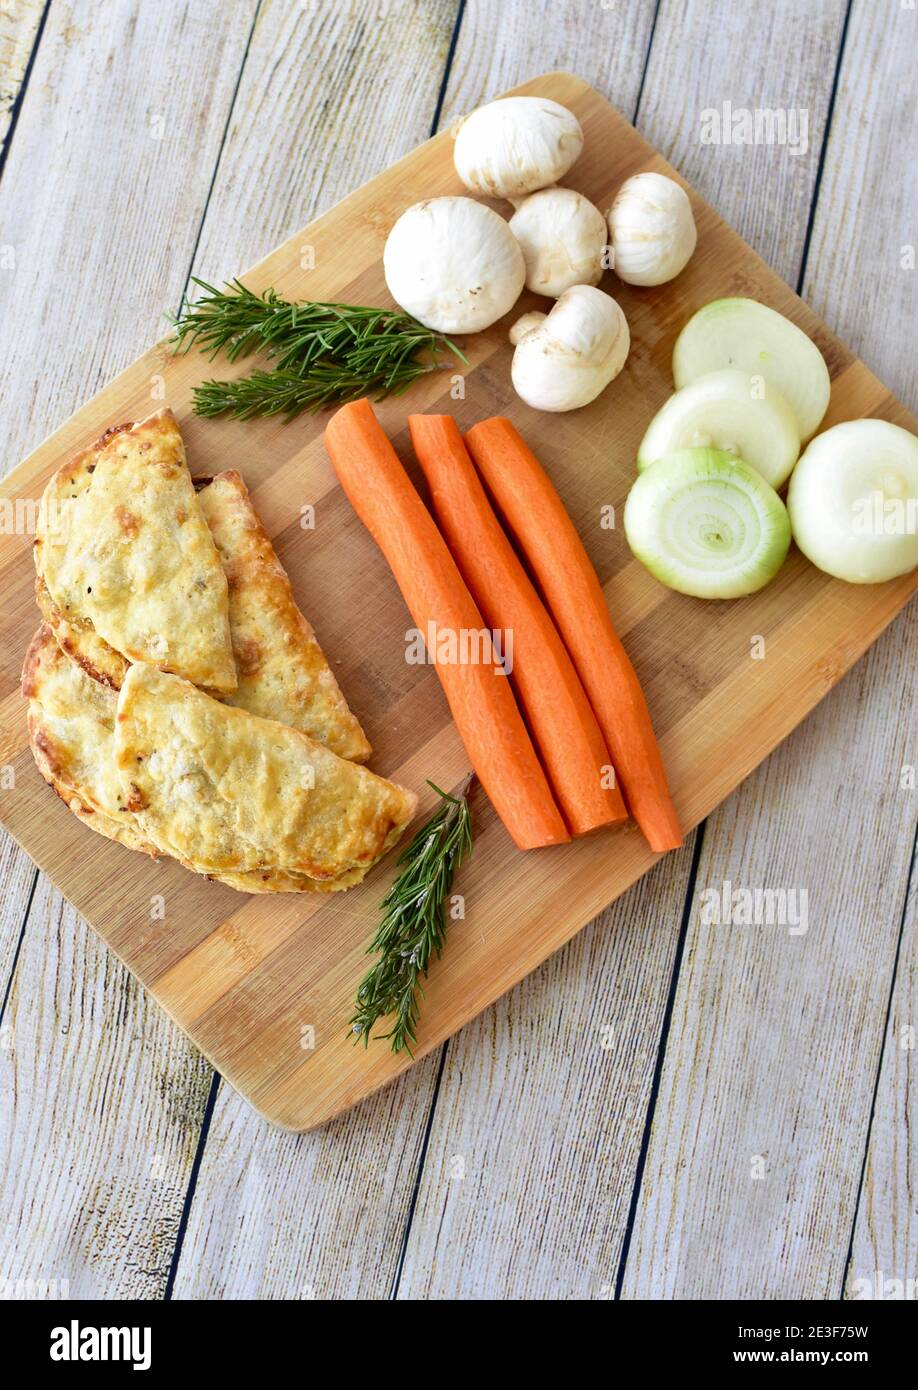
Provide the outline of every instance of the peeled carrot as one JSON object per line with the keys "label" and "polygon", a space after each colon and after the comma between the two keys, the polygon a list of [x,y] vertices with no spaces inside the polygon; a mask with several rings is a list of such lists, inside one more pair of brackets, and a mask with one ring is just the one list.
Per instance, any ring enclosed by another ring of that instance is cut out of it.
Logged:
{"label": "peeled carrot", "polygon": [[570,831],[580,835],[627,817],[627,812],[611,773],[611,761],[600,729],[573,665],[549,615],[498,522],[470,458],[455,420],[451,416],[411,415],[408,421],[414,450],[430,488],[434,514],[460,571],[488,627],[505,635],[505,657],[526,722]]}
{"label": "peeled carrot", "polygon": [[[325,429],[325,445],[347,497],[385,555],[417,628],[426,639],[431,629],[458,644],[463,640],[477,642],[486,626],[434,522],[412,484],[366,398],[339,408]],[[435,668],[474,769],[497,812],[519,849],[562,843],[570,839],[518,709],[511,687],[488,642],[484,659],[435,661]]]}
{"label": "peeled carrot", "polygon": [[601,585],[579,537],[553,485],[530,449],[507,418],[495,417],[475,425],[465,437],[473,459],[499,509],[515,537],[537,581],[587,693],[613,759],[628,806],[654,852],[674,849],[683,841],[643,692],[630,662],[612,624]]}

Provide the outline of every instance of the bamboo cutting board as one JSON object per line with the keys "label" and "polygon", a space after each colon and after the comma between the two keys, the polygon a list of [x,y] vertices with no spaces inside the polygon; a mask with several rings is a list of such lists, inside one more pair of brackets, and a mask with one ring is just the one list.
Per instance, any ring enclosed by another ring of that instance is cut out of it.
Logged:
{"label": "bamboo cutting board", "polygon": [[[424,779],[451,788],[468,768],[433,669],[405,662],[408,614],[384,562],[343,498],[321,445],[323,419],[241,423],[197,420],[189,411],[192,384],[234,370],[193,355],[175,358],[159,344],[89,402],[2,484],[0,659],[0,819],[223,1074],[267,1119],[292,1129],[311,1129],[409,1066],[381,1044],[354,1048],[346,1030],[378,904],[392,873],[392,857],[359,888],[333,896],[248,897],[118,847],[83,827],[47,788],[31,762],[18,683],[22,655],[39,619],[32,593],[30,506],[56,467],[112,424],[141,417],[167,401],[179,416],[193,473],[239,468],[345,691],[374,744],[373,768],[422,791],[422,815],[434,805]],[[461,396],[451,375],[432,376],[378,412],[410,468],[405,419],[409,409],[452,412],[462,427],[497,411],[511,417],[550,471],[600,574],[613,616],[642,678],[685,829],[699,822],[792,729],[862,653],[918,586],[918,574],[882,586],[848,587],[817,572],[794,550],[776,582],[750,600],[710,605],[664,590],[632,559],[620,529],[606,529],[609,506],[618,517],[634,472],[636,448],[651,415],[671,392],[670,353],[678,330],[699,305],[722,295],[749,294],[788,314],[814,337],[829,362],[834,387],[825,426],[869,413],[918,430],[916,421],[690,188],[699,232],[698,252],[680,278],[656,289],[630,289],[608,273],[602,285],[621,302],[632,330],[632,353],[622,374],[592,407],[552,418],[524,407],[510,389],[507,328],[529,297],[501,324],[465,344],[471,361]],[[427,982],[417,1056],[436,1045],[542,961],[655,862],[638,831],[629,826],[563,847],[524,855],[516,851],[480,791],[475,793],[476,851],[454,886],[465,898],[465,917],[451,923],[447,951]],[[449,132],[430,141],[296,235],[244,277],[255,290],[272,285],[287,297],[389,303],[380,263],[387,230],[404,207],[424,197],[465,192],[453,171]],[[596,92],[574,76],[556,72],[515,90],[548,95],[575,110],[585,130],[585,151],[565,182],[605,209],[623,179],[643,169],[674,172]]]}

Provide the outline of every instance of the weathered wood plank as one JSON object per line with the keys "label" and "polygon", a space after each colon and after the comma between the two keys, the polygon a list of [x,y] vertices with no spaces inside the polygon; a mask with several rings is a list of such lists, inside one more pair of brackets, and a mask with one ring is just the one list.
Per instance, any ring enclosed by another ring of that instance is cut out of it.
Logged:
{"label": "weathered wood plank", "polygon": [[[897,790],[903,755],[918,735],[918,698],[909,675],[918,656],[918,618],[913,609],[904,613],[839,687],[735,796],[711,817],[702,857],[623,1292],[637,1298],[833,1298],[840,1294],[870,1113],[914,822],[914,801]],[[706,892],[723,893],[725,882],[738,889],[786,889],[807,894],[808,931],[795,936],[792,925],[725,925],[701,921]]]}
{"label": "weathered wood plank", "polygon": [[568,0],[562,5],[553,0],[533,0],[520,4],[497,0],[469,0],[465,7],[443,105],[441,129],[491,97],[542,72],[560,69],[575,73],[597,89],[630,120],[634,112],[655,10],[655,0],[634,0],[627,5],[606,5],[589,0]]}
{"label": "weathered wood plank", "polygon": [[409,1299],[606,1299],[613,1295],[675,950],[692,843],[654,869],[557,954],[448,1043],[446,1062],[398,1294]]}
{"label": "weathered wood plank", "polygon": [[[3,900],[0,909],[0,1001],[9,982],[20,940],[30,895],[36,878],[36,871],[30,859],[4,831],[0,837],[0,882],[3,886]],[[0,791],[1,796],[15,794],[15,787]],[[5,775],[10,775],[15,771],[9,767]]]}
{"label": "weathered wood plank", "polygon": [[913,6],[893,4],[881,12],[867,0],[854,0],[803,289],[804,297],[910,408],[918,402],[918,354],[914,349],[914,329],[918,314],[918,191],[914,174],[914,152],[918,143],[918,104],[914,97],[914,63],[918,17]]}
{"label": "weathered wood plank", "polygon": [[[172,6],[168,11],[123,0],[103,6],[80,0],[52,5],[0,186],[0,223],[14,262],[0,274],[0,319],[17,327],[0,359],[0,385],[5,405],[5,466],[11,464],[161,331],[163,312],[175,307],[184,282],[255,8],[254,1],[227,9],[216,0]],[[0,1200],[10,1219],[3,1240],[17,1239],[0,1262],[4,1270],[69,1278],[72,1292],[88,1297],[156,1296],[164,1287],[210,1074],[208,1066],[44,881],[31,914],[9,1001],[14,1051],[2,1052],[5,1161]],[[11,952],[17,940],[33,872],[26,856],[9,846],[3,937]]]}
{"label": "weathered wood plank", "polygon": [[[4,162],[15,106],[20,97],[30,58],[38,38],[45,5],[44,0],[11,0],[0,7],[0,166]],[[19,945],[30,896],[36,877],[32,863],[5,831],[0,831],[0,879],[5,887],[0,911],[0,998],[6,989]],[[15,788],[7,784],[16,775],[12,766],[0,766],[0,796],[11,795]],[[14,453],[0,459],[0,474],[5,472],[17,461]],[[7,1025],[0,1023],[0,1046],[4,1046],[9,1034]],[[8,248],[5,231],[0,231],[0,243]],[[10,252],[7,248],[3,253],[4,262],[9,259]]]}
{"label": "weathered wood plank", "polygon": [[[429,137],[458,7],[458,0],[428,0],[412,7],[408,23],[406,2],[381,6],[373,0],[360,0],[344,5],[290,5],[284,0],[263,0],[194,266],[194,274],[217,281],[238,274],[301,227]],[[253,216],[240,216],[240,209],[251,209]]]}
{"label": "weathered wood plank", "polygon": [[[868,1146],[863,1187],[860,1195],[844,1296],[855,1299],[904,1296],[885,1281],[901,1280],[906,1298],[915,1298],[915,1282],[908,1293],[908,1281],[918,1279],[918,1141],[914,1119],[918,1097],[915,1051],[918,1028],[918,918],[914,873],[906,908],[901,947]],[[915,799],[918,794],[911,786],[900,793]]]}
{"label": "weathered wood plank", "polygon": [[[424,139],[430,131],[457,9],[453,0],[417,6],[407,27],[402,6],[320,6],[301,12],[280,0],[262,6],[195,263],[195,273],[210,280],[234,275],[312,217]],[[317,1133],[296,1137],[269,1129],[229,1087],[220,1085],[173,1286],[175,1298],[385,1298],[395,1270],[438,1065],[434,1055],[384,1092]],[[239,207],[259,207],[258,218],[239,218]],[[323,73],[323,82],[303,82],[304,70]]]}
{"label": "weathered wood plank", "polygon": [[0,8],[0,161],[3,157],[16,102],[19,97],[31,54],[39,31],[46,0],[7,0]]}
{"label": "weathered wood plank", "polygon": [[[811,930],[796,940],[762,929],[704,927],[694,912],[623,1291],[626,1297],[839,1296],[854,1212],[914,827],[914,803],[898,788],[899,770],[917,734],[914,687],[915,618],[904,614],[824,705],[710,821],[698,886],[796,887],[809,889]],[[899,329],[897,295],[914,293],[891,250],[915,216],[903,213],[908,141],[895,148],[886,133],[897,64],[908,62],[891,10],[879,22],[875,8],[856,4],[845,59],[807,269],[806,286],[833,326],[841,326],[889,360],[901,355],[900,380],[914,369],[906,320]],[[889,1129],[905,1102],[901,1096],[875,1117],[876,1162],[896,1149]],[[887,1233],[901,1213],[902,1186],[889,1170],[872,1188],[889,1203],[881,1219]],[[872,205],[870,222],[857,215],[860,193],[872,186],[881,166],[898,199]],[[770,105],[807,105],[797,86],[789,96],[756,85]],[[858,289],[845,267],[874,265]],[[750,181],[754,176],[755,153],[747,151]],[[723,1260],[711,1261],[712,1247],[724,1250]],[[831,72],[828,41],[821,64]]]}
{"label": "weathered wood plank", "polygon": [[[795,287],[799,273],[831,94],[834,65],[844,22],[846,0],[785,0],[754,9],[719,0],[662,0],[641,101],[639,128],[765,260]],[[794,144],[703,143],[703,112],[716,111],[722,115],[725,101],[737,108],[806,112],[806,141]],[[836,328],[830,313],[825,320]]]}
{"label": "weathered wood plank", "polygon": [[6,1218],[0,1225],[0,1267],[10,1280],[67,1281],[72,1298],[149,1298],[162,1296],[210,1083],[211,1070],[163,1014],[146,1000],[144,992],[42,876],[36,893],[10,999],[0,1063],[0,1107],[3,1113],[3,1205]]}
{"label": "weathered wood plank", "polygon": [[389,1088],[311,1135],[292,1135],[266,1125],[226,1083],[220,1085],[179,1260],[172,1296],[177,1299],[379,1299],[388,1296],[406,1222],[439,1060],[433,1054]]}
{"label": "weathered wood plank", "polygon": [[[829,306],[834,325],[859,347],[874,370],[910,402],[918,401],[918,360],[911,344],[918,310],[918,272],[914,267],[918,196],[910,156],[918,141],[918,111],[914,102],[895,99],[913,85],[916,14],[905,7],[892,7],[879,24],[875,7],[858,0],[853,9],[811,244],[805,293],[816,306]],[[914,1120],[918,1104],[918,1071],[915,1066],[915,1030],[918,1026],[918,919],[914,865],[899,958],[869,1141],[864,1182],[857,1213],[847,1285],[847,1296],[863,1296],[867,1288],[856,1281],[867,1280],[875,1291],[877,1270],[887,1278],[915,1279],[918,1268],[918,1134]],[[891,799],[908,801],[912,827],[918,814],[918,793],[908,783],[915,760],[914,734],[892,746],[892,768],[905,768],[904,776],[890,790]],[[904,686],[913,684],[913,669],[902,668]],[[900,692],[889,690],[890,705],[899,705]],[[895,725],[890,718],[890,739],[895,739]],[[896,628],[885,640],[896,641]]]}
{"label": "weathered wood plank", "polygon": [[[501,1078],[501,1110],[513,1116],[506,1133],[535,1132],[532,1153],[506,1164],[478,1137],[478,1117],[494,1064],[489,1050],[472,1046],[489,1026],[517,1035],[529,1027],[548,1034],[555,995],[545,999],[538,983],[525,982],[484,1021],[477,1022],[450,1044],[412,1231],[406,1254],[402,1294],[448,1296],[451,1283],[462,1295],[532,1297],[608,1296],[615,1283],[687,881],[690,855],[683,853],[655,870],[655,929],[647,931],[647,899],[642,884],[613,908],[616,931],[603,931],[603,918],[572,942],[557,960],[571,963],[564,1003],[565,1036],[589,1039],[596,1025],[595,979],[626,970],[632,940],[643,955],[643,1008],[626,1053],[613,1053],[602,1073],[580,1058],[574,1075],[592,1078],[586,1102],[568,1081],[569,1049],[524,1050],[508,1061],[495,1049],[508,1074]],[[748,70],[749,29],[728,3],[670,5],[663,1],[650,53],[637,124],[787,278],[796,280],[833,76],[824,54],[839,39],[845,5],[810,7],[811,31],[799,32],[799,6],[789,3],[771,7],[762,20],[769,34],[759,53],[750,105],[781,88],[788,42],[797,42],[804,59],[794,68],[791,104],[808,106],[812,147],[788,171],[774,168],[784,150],[746,150],[755,165],[748,179],[737,180],[736,149],[699,146],[700,111],[733,93],[729,75]],[[634,109],[643,62],[636,34],[617,43],[586,29],[581,56],[556,60],[581,72],[587,62],[602,90],[628,114]],[[488,1155],[474,1176],[475,1202],[464,1199],[466,1188],[450,1182],[440,1158],[471,1150]],[[559,1198],[567,1213],[584,1208],[585,1234],[568,1246],[551,1213]],[[560,1193],[551,1185],[552,1145],[562,1132],[574,1157]],[[534,1194],[549,1186],[537,1223],[556,1233],[533,1258],[529,1213]],[[596,1181],[604,1157],[576,1164],[576,1155],[590,1155],[596,1131],[616,1158]],[[615,8],[602,14],[578,10],[578,24],[634,21]],[[463,36],[473,56],[485,49],[481,35],[460,33],[456,71],[462,73]],[[546,1099],[560,1094],[569,1102],[556,1114]],[[609,1094],[626,1098],[610,1116],[605,1106]],[[470,93],[457,109],[469,108],[486,93]],[[594,75],[621,52],[622,66]],[[594,968],[582,970],[583,952],[590,949]]]}
{"label": "weathered wood plank", "polygon": [[[16,337],[0,362],[0,381],[6,416],[5,461],[16,462],[161,331],[185,280],[255,6],[181,3],[164,12],[126,0],[99,6],[76,0],[52,7],[0,191],[4,242],[13,248],[13,265],[0,272],[0,312],[4,323],[17,325]],[[184,64],[194,54],[195,80],[189,83]],[[88,93],[105,90],[106,101],[89,100]],[[105,178],[99,182],[99,159],[105,150]]]}

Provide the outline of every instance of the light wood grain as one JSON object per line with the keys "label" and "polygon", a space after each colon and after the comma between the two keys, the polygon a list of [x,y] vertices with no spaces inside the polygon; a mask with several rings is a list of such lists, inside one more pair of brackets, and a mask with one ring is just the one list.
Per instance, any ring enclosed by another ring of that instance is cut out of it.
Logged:
{"label": "light wood grain", "polygon": [[0,1268],[9,1280],[67,1281],[71,1298],[153,1298],[163,1294],[210,1082],[211,1071],[104,946],[42,877],[38,886],[6,1016],[7,1031],[0,1055],[0,1097],[5,1220],[0,1225]]}
{"label": "light wood grain", "polygon": [[[918,734],[918,696],[907,676],[918,656],[918,620],[911,609],[785,746],[737,795],[714,813],[702,858],[623,1292],[629,1298],[820,1298],[840,1296],[883,1031],[914,821],[914,801],[898,790],[902,753]],[[786,925],[706,925],[701,916],[704,891],[721,891],[726,880],[739,889],[801,889],[808,894],[808,932],[795,936]],[[896,709],[895,726],[864,716],[871,709]]]}
{"label": "light wood grain", "polygon": [[260,1122],[246,1103],[227,1086],[221,1086],[190,1212],[173,1291],[176,1299],[380,1299],[388,1297],[406,1224],[438,1066],[438,1057],[432,1054],[394,1086],[360,1104],[313,1135],[291,1135]]}
{"label": "light wood grain", "polygon": [[[33,77],[22,108],[2,186],[4,238],[15,250],[15,268],[0,275],[0,309],[4,323],[17,325],[16,353],[5,352],[0,368],[7,436],[3,454],[7,461],[36,446],[73,408],[132,360],[138,344],[160,335],[185,281],[255,5],[177,4],[166,11],[121,0],[101,6],[79,0],[51,8]],[[196,81],[184,80],[177,54],[196,54]],[[100,187],[96,182],[101,149],[105,152],[105,178]],[[88,101],[87,91],[107,92],[106,102]],[[47,319],[55,316],[54,341],[48,341]],[[63,177],[73,167],[82,171],[82,178]]]}
{"label": "light wood grain", "polygon": [[918,196],[913,159],[918,143],[918,103],[914,96],[914,58],[918,33],[918,14],[913,7],[892,4],[880,16],[869,0],[854,0],[811,244],[803,292],[808,301],[912,410],[918,405],[918,356],[914,349],[914,330],[918,314]]}
{"label": "light wood grain", "polygon": [[[797,284],[832,89],[832,81],[846,7],[845,0],[787,0],[751,8],[724,0],[662,0],[641,101],[639,128],[765,260],[791,285]],[[735,108],[801,110],[807,115],[807,149],[799,155],[778,144],[702,144],[702,113],[707,109],[721,110],[726,100]],[[824,311],[827,323],[838,328]]]}
{"label": "light wood grain", "polygon": [[[45,0],[11,0],[0,7],[0,167],[5,162],[16,103],[20,99],[30,58],[37,43]],[[23,927],[36,877],[32,863],[6,832],[0,829],[0,876],[4,889],[0,904],[0,986],[5,994],[21,940]],[[6,473],[14,464],[22,448],[17,446],[15,452],[0,459],[0,474]],[[4,232],[0,232],[5,263],[9,257],[11,245]],[[11,771],[3,764],[2,775],[7,778]],[[0,1041],[6,1035],[0,1022]],[[1,789],[0,796],[7,794],[7,789]],[[5,206],[0,194],[0,207]],[[17,441],[23,448],[26,441]]]}
{"label": "light wood grain", "polygon": [[43,0],[5,0],[0,9],[0,159],[3,158],[14,110],[37,37],[45,5]]}
{"label": "light wood grain", "polygon": [[[16,103],[20,99],[30,59],[37,44],[45,0],[10,0],[0,7],[0,168],[6,161]],[[33,865],[4,830],[0,830],[0,876],[4,889],[0,904],[0,987],[5,994],[21,939],[23,926],[36,876]],[[7,472],[13,465],[21,448],[0,459],[0,474]],[[4,232],[0,232],[4,261],[10,257],[10,245]],[[5,778],[11,774],[4,764],[0,772]],[[0,1042],[6,1034],[0,1022]],[[1,797],[8,789],[0,789]]]}
{"label": "light wood grain", "polygon": [[[854,1229],[850,1262],[845,1283],[845,1297],[853,1299],[896,1297],[895,1286],[887,1286],[885,1280],[915,1281],[918,1268],[918,1135],[914,1121],[918,1099],[918,1067],[915,1062],[918,1033],[918,908],[913,871],[911,896],[905,907],[901,944],[870,1131],[864,1179]],[[910,788],[900,794],[918,800],[918,793]]]}
{"label": "light wood grain", "polygon": [[[405,155],[429,136],[459,0],[430,0],[414,8],[408,25],[404,5],[380,5],[373,0],[301,6],[282,0],[262,1],[192,272],[218,284],[264,256],[357,187]],[[257,215],[240,217],[239,208],[257,210]],[[304,80],[304,73],[321,76],[321,80]]]}
{"label": "light wood grain", "polygon": [[[5,426],[4,469],[83,399],[89,387],[117,371],[161,328],[163,311],[179,302],[255,5],[237,6],[231,22],[220,3],[173,6],[168,14],[134,4],[52,4],[0,187],[0,220],[17,256],[13,270],[0,273],[0,318],[17,329],[5,338],[0,364]],[[211,1072],[200,1056],[44,881],[26,928],[3,1034],[18,1050],[3,1054],[3,1210],[15,1215],[19,1243],[4,1248],[3,1271],[48,1269],[87,1297],[161,1296],[164,1288]],[[2,924],[4,987],[17,945],[35,872],[28,858],[4,836]],[[161,113],[166,117],[161,141],[150,121]],[[12,678],[18,653],[5,652],[6,671]],[[184,66],[194,60],[197,81],[188,84]],[[87,102],[92,90],[106,92],[106,101]],[[85,844],[74,851],[91,862],[92,850]],[[104,151],[105,178],[99,180],[100,151]]]}
{"label": "light wood grain", "polygon": [[408,1299],[610,1299],[613,1295],[679,928],[690,844],[654,869],[543,966],[450,1041],[397,1296]]}
{"label": "light wood grain", "polygon": [[0,832],[0,882],[2,886],[2,898],[0,902],[0,980],[4,993],[10,979],[20,942],[27,909],[36,878],[36,872],[31,860],[6,832]]}
{"label": "light wood grain", "polygon": [[[754,1297],[765,1287],[776,1297],[838,1297],[852,1224],[883,1017],[883,993],[891,978],[898,923],[895,894],[903,892],[912,844],[906,806],[889,806],[881,794],[872,802],[877,826],[862,820],[863,807],[832,816],[832,799],[820,799],[839,771],[810,753],[807,731],[801,729],[771,760],[766,771],[770,819],[761,818],[762,778],[752,779],[708,825],[700,882],[741,877],[736,858],[745,839],[741,873],[752,886],[770,883],[794,865],[798,881],[818,883],[821,900],[839,905],[839,924],[871,933],[860,957],[847,950],[848,935],[840,937],[837,951],[811,949],[800,964],[791,951],[767,957],[772,974],[768,1006],[748,997],[755,950],[705,954],[697,921],[688,941],[693,970],[680,983],[654,1131],[624,1288],[625,1297]],[[850,749],[854,776],[872,759],[895,759],[895,748],[915,735],[899,693],[910,681],[915,647],[904,645],[905,617],[879,642],[868,663],[875,685],[850,679],[820,713],[840,748]],[[872,131],[888,109],[874,95],[884,88],[880,58],[896,66],[888,25],[878,25],[875,9],[855,6],[834,118],[836,160],[863,172]],[[838,265],[870,258],[874,238],[887,245],[895,233],[883,214],[870,226],[827,173],[820,188],[806,282],[829,312],[845,314],[846,284],[833,279]],[[789,1059],[774,1054],[782,1027],[789,1036],[815,1017],[833,1040],[838,1029],[845,1100],[825,1096],[832,1079],[813,1061],[810,1078],[794,1079]],[[884,342],[889,313],[875,307],[896,298],[895,266],[867,278],[871,291],[858,302],[861,341]],[[854,983],[865,967],[876,973],[872,993],[859,997],[857,1053],[846,1056]],[[696,1036],[712,998],[743,1002],[708,1025],[721,1027],[716,1052]],[[765,1191],[744,1162],[755,1135],[777,1164]],[[886,916],[878,920],[871,906],[878,839],[885,855]],[[792,1123],[774,1104],[776,1074],[797,1098]],[[891,185],[909,185],[903,147],[900,174],[884,148]],[[745,1008],[752,1045],[740,1051],[735,1040]],[[728,57],[710,35],[714,71],[725,71]],[[720,1238],[729,1246],[729,1261],[711,1261],[710,1251]],[[852,893],[853,865],[865,883],[860,896]],[[845,1175],[836,1188],[832,1161],[837,1153]],[[817,55],[812,60],[828,77],[835,66]],[[883,1152],[891,1141],[887,1122],[878,1135]],[[845,249],[844,257],[823,254],[827,243]],[[897,1199],[886,1214],[889,1223],[902,1211]],[[843,1001],[823,1020],[825,1001]],[[798,85],[794,105],[809,101]],[[798,268],[785,262],[785,273],[795,280]],[[771,105],[784,104],[771,88]],[[802,769],[813,788],[806,796]],[[750,169],[758,156],[747,150]],[[851,161],[852,145],[863,153]]]}
{"label": "light wood grain", "polygon": [[543,71],[560,70],[575,73],[602,93],[610,103],[630,119],[636,105],[656,7],[655,0],[633,0],[626,5],[605,5],[594,0],[528,0],[524,5],[500,0],[468,0],[464,9],[444,99],[441,128],[451,124],[483,102]]}
{"label": "light wood grain", "polygon": [[[113,846],[102,846],[92,870],[73,856],[74,826],[63,809],[20,795],[2,809],[10,827],[227,1077],[266,1117],[294,1129],[317,1124],[403,1070],[408,1062],[378,1049],[359,1056],[341,1031],[363,963],[363,947],[384,876],[325,903],[243,901],[172,866],[139,864]],[[135,416],[148,404],[151,377],[161,376],[184,425],[193,467],[206,472],[233,459],[243,468],[287,569],[310,589],[308,607],[342,661],[343,683],[377,750],[377,767],[421,788],[425,775],[452,786],[467,765],[431,670],[407,672],[402,656],[406,620],[391,578],[345,508],[321,448],[319,421],[262,422],[241,432],[232,422],[202,422],[187,415],[191,384],[211,368],[193,356],[169,357],[155,348],[73,417],[12,477],[12,489],[36,489],[58,462],[106,421]],[[777,582],[712,625],[705,605],[666,593],[628,636],[654,712],[680,812],[688,828],[714,807],[791,729],[871,642],[911,594],[915,578],[859,589],[832,582],[792,555]],[[701,302],[740,286],[791,314],[816,337],[828,359],[835,386],[827,424],[844,414],[882,413],[909,425],[911,418],[697,196],[700,250],[677,284],[649,294],[618,291],[633,329],[635,349],[613,392],[541,434],[538,417],[512,398],[506,366],[510,351],[494,328],[469,345],[473,363],[461,420],[502,408],[535,438],[615,602],[618,584],[651,583],[598,523],[602,503],[620,506],[631,478],[634,446],[653,396],[668,391],[670,348],[678,327]],[[654,862],[634,827],[547,853],[516,856],[488,808],[480,804],[478,845],[465,885],[471,911],[432,975],[417,1045],[420,1056],[529,971]],[[274,283],[282,293],[361,298],[383,294],[379,256],[386,229],[404,201],[457,188],[446,134],[367,185],[255,268],[250,283]],[[601,204],[636,167],[668,168],[593,91],[569,75],[555,74],[527,87],[556,96],[579,113],[587,135],[576,183]],[[29,577],[21,544],[6,544],[0,562],[9,593],[8,646],[15,650],[30,623]],[[339,556],[347,545],[371,596],[358,631],[341,615]],[[154,891],[168,900],[168,931],[138,931],[133,925]],[[749,671],[748,623],[769,636],[771,656],[766,680]],[[308,537],[297,524],[304,491],[319,506],[322,533]],[[9,754],[28,766],[21,725],[4,704]],[[411,404],[425,409],[449,391],[434,376],[415,388]],[[403,448],[404,400],[386,402],[381,417]],[[582,461],[601,459],[594,440],[616,440],[616,452],[592,478]],[[316,1048],[304,1062],[300,1043],[303,1021],[316,1027]],[[316,247],[316,269],[302,270],[302,236]]]}
{"label": "light wood grain", "polygon": [[[891,95],[913,85],[913,56],[918,15],[893,5],[879,25],[874,7],[859,0],[853,7],[812,241],[806,292],[815,304],[830,306],[833,324],[852,338],[873,368],[913,406],[918,402],[918,362],[913,351],[902,349],[911,342],[918,309],[918,270],[903,267],[903,249],[918,238],[918,195],[912,157],[918,141],[918,112],[914,103],[891,100]],[[869,1140],[865,1177],[853,1236],[847,1295],[858,1278],[875,1279],[876,1270],[907,1280],[918,1272],[918,1128],[915,1123],[918,1083],[909,1027],[918,1027],[918,923],[914,899],[918,885],[913,864],[896,977]],[[907,645],[902,655],[901,689],[890,684],[885,708],[872,701],[870,720],[886,721],[894,755],[906,768],[917,762],[915,727],[902,738],[896,715],[902,696],[914,683],[914,666],[906,666]],[[905,643],[904,620],[897,622],[881,641],[883,648]],[[918,794],[906,786],[897,793],[909,801],[912,827],[918,819]],[[899,884],[903,900],[910,883],[905,872]],[[851,710],[852,725],[862,711]]]}

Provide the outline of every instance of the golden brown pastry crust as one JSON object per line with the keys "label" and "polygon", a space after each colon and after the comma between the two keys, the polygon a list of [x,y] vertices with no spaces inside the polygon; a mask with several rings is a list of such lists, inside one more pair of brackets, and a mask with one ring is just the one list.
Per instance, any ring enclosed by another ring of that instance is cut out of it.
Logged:
{"label": "golden brown pastry crust", "polygon": [[136,813],[143,834],[158,846],[209,874],[251,872],[271,868],[328,882],[351,873],[362,875],[395,843],[414,814],[418,798],[411,792],[339,757],[299,731],[213,700],[190,684],[140,662],[129,669],[119,696],[115,732],[115,757],[126,807]]}
{"label": "golden brown pastry crust", "polygon": [[[90,678],[60,647],[49,625],[41,624],[26,653],[22,675],[22,693],[29,701],[28,724],[31,751],[41,775],[75,815],[92,830],[133,850],[158,858],[163,852],[142,836],[136,816],[124,807],[120,783],[114,766],[114,724],[117,700],[114,692]],[[321,883],[302,875],[286,873],[272,868],[249,874],[206,875],[239,891],[251,893],[294,892],[332,892],[345,890],[364,875],[346,875]],[[196,872],[194,865],[182,859],[184,867]]]}
{"label": "golden brown pastry crust", "polygon": [[296,604],[290,582],[252,504],[247,487],[238,471],[225,471],[198,490],[198,502],[215,541],[228,582],[230,627],[238,676],[238,686],[225,702],[300,730],[344,758],[359,762],[367,760],[372,750],[359,723],[349,709],[312,628]]}
{"label": "golden brown pastry crust", "polygon": [[123,844],[156,857],[158,851],[142,835],[135,819],[125,808],[113,758],[115,694],[89,677],[61,650],[49,625],[41,624],[27,651],[22,672],[22,693],[29,701],[28,724],[30,745],[37,767],[47,782],[78,817],[100,833]]}
{"label": "golden brown pastry crust", "polygon": [[[251,712],[299,728],[343,757],[362,763],[370,756],[371,747],[356,717],[351,713],[312,628],[296,604],[290,582],[255,511],[240,473],[228,470],[214,478],[193,480],[198,504],[214,540],[227,581],[230,631],[238,678],[237,690],[220,698]],[[52,597],[41,571],[36,575],[36,600],[46,622],[52,628],[60,646],[92,678],[118,691],[130,662],[98,635],[90,618],[64,614]],[[60,481],[79,490],[95,470],[99,457],[112,438],[131,429],[126,424],[107,431],[97,443],[81,453],[62,470]]]}
{"label": "golden brown pastry crust", "polygon": [[69,658],[82,668],[89,677],[115,691],[119,690],[129,663],[97,634],[88,621],[68,621],[53,601],[41,574],[36,576],[35,594],[37,604],[47,625],[52,629],[58,643]]}
{"label": "golden brown pastry crust", "polygon": [[[142,853],[173,856],[187,868],[244,892],[337,892],[356,884],[401,834],[417,807],[415,795],[355,765],[371,752],[359,723],[351,713],[237,472],[226,472],[193,490],[176,421],[164,410],[137,425],[117,425],[61,468],[46,488],[35,547],[37,601],[45,619],[26,655],[23,674],[31,749],[40,772],[77,817],[98,832]],[[218,700],[153,666],[167,670],[183,668]],[[147,777],[154,757],[167,766],[162,786]],[[187,794],[196,774],[203,779],[201,800]],[[124,758],[135,774],[125,781]]]}
{"label": "golden brown pastry crust", "polygon": [[136,425],[118,426],[58,470],[44,491],[34,552],[37,571],[48,597],[39,589],[39,602],[64,644],[90,673],[114,686],[119,677],[119,663],[105,659],[105,645],[129,661],[146,660],[180,674],[208,689],[228,694],[237,684],[229,629],[227,584],[213,540],[197,503],[178,427],[171,411],[163,410]]}

